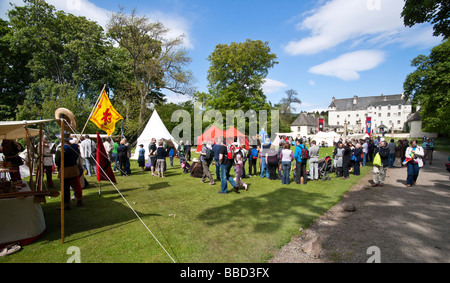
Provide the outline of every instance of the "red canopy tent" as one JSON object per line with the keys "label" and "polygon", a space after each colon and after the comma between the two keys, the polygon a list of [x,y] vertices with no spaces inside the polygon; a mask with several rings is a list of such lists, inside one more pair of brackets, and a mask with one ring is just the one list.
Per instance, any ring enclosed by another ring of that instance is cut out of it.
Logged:
{"label": "red canopy tent", "polygon": [[202,148],[202,141],[211,141],[215,142],[217,137],[223,137],[228,145],[236,141],[239,145],[244,144],[247,150],[249,149],[249,142],[248,137],[240,132],[233,126],[228,129],[229,130],[223,131],[221,130],[214,125],[213,125],[205,131],[202,136],[197,137],[197,152],[200,152]]}
{"label": "red canopy tent", "polygon": [[197,138],[197,152],[200,152],[202,148],[202,142],[205,141],[211,141],[215,142],[216,138],[225,136],[224,135],[224,131],[219,129],[219,128],[214,125],[213,125],[207,129],[202,135]]}
{"label": "red canopy tent", "polygon": [[237,142],[239,146],[240,145],[245,144],[245,147],[248,151],[249,147],[249,141],[247,136],[243,134],[239,131],[233,126],[231,126],[228,130],[224,132],[224,135],[227,142],[227,144],[234,142]]}

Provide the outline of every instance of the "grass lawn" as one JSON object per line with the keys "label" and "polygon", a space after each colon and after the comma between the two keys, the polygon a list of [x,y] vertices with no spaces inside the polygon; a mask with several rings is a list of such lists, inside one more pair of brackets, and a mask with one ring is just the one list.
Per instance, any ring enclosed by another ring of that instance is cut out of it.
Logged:
{"label": "grass lawn", "polygon": [[[359,179],[370,171],[371,166],[361,167],[361,176],[355,176],[350,173],[350,179],[344,180],[332,176],[332,180],[310,182],[306,185],[296,185],[291,175],[291,185],[282,185],[281,180],[273,181],[257,177],[242,179],[250,186],[248,191],[241,190],[239,194],[232,191],[226,195],[218,194],[220,182],[213,186],[202,184],[201,180],[182,173],[178,159],[174,159],[174,167],[166,171],[166,178],[151,177],[149,172],[141,172],[136,163],[132,160],[132,174],[128,177],[116,176],[118,182],[117,187],[174,260],[179,263],[261,263],[271,258],[277,250],[290,241],[292,236],[299,233],[299,227],[306,228],[317,218],[342,199],[343,194],[349,190]],[[99,196],[96,177],[86,177],[92,185],[83,191],[84,197],[84,207],[76,207],[73,202],[70,210],[65,212],[65,245],[60,242],[60,212],[56,209],[60,204],[60,198],[48,198],[47,203],[42,204],[47,228],[43,236],[35,242],[23,247],[22,251],[12,255],[0,258],[0,262],[65,262],[72,256],[67,254],[67,249],[72,246],[79,247],[81,256],[81,262],[145,263],[165,263],[171,260],[117,192],[111,184],[103,180],[101,194]],[[321,157],[331,154],[332,148],[320,148]]]}

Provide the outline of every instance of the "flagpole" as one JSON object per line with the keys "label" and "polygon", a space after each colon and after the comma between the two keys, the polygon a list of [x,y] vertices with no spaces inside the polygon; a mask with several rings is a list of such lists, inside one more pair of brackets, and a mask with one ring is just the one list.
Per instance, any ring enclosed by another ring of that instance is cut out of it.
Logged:
{"label": "flagpole", "polygon": [[105,89],[106,88],[106,84],[104,84],[104,86],[91,112],[86,122],[80,135],[80,137],[82,136],[87,125],[90,120],[90,117],[91,119],[93,113],[97,107],[98,104],[100,99],[102,96],[103,92]]}

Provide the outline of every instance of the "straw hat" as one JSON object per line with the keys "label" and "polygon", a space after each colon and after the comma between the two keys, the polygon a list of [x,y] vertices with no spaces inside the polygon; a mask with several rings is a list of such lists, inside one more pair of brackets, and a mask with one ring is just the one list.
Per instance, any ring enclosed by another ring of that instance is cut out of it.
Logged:
{"label": "straw hat", "polygon": [[[74,114],[69,110],[65,108],[58,108],[55,112],[55,118],[60,126],[61,128],[61,118],[63,114],[64,116],[64,118],[70,126],[74,129],[78,128],[77,127],[77,122]],[[70,132],[71,128],[67,125],[65,125],[65,130],[69,130]]]}

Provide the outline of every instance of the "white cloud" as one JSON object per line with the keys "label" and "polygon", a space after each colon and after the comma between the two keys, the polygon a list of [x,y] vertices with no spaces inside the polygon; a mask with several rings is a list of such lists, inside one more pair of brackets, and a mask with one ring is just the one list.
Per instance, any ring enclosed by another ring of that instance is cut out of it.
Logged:
{"label": "white cloud", "polygon": [[288,86],[285,83],[278,81],[270,79],[265,79],[265,81],[263,85],[263,89],[264,93],[269,94],[277,92],[286,87]]}
{"label": "white cloud", "polygon": [[362,50],[344,54],[335,59],[326,62],[322,64],[311,67],[309,70],[310,73],[321,75],[337,77],[338,78],[347,81],[356,80],[360,78],[359,72],[369,70],[375,68],[385,60],[384,52],[376,50]]}
{"label": "white cloud", "polygon": [[165,98],[166,98],[168,103],[176,103],[174,104],[182,103],[188,101],[192,99],[190,96],[184,95],[180,95],[171,93],[167,93]]}
{"label": "white cloud", "polygon": [[309,85],[313,86],[317,85],[316,84],[314,80],[309,80]]}
{"label": "white cloud", "polygon": [[96,22],[105,29],[109,16],[112,12],[102,8],[98,7],[94,4],[86,0],[46,0],[46,2],[54,6],[55,6],[56,10],[62,10],[68,13],[78,16],[83,16],[92,21]]}
{"label": "white cloud", "polygon": [[164,26],[170,30],[168,34],[168,38],[174,39],[180,36],[184,36],[183,41],[183,46],[190,49],[195,48],[190,37],[190,23],[185,18],[175,15],[168,14],[158,11],[146,15],[153,21],[158,21],[164,24]]}
{"label": "white cloud", "polygon": [[307,14],[308,15],[301,23],[297,24],[297,30],[306,30],[310,35],[297,41],[292,41],[284,48],[287,53],[291,55],[307,55],[316,54],[320,52],[337,46],[344,43],[353,46],[368,43],[381,42],[397,42],[401,41],[401,45],[417,45],[421,46],[424,44],[431,46],[429,41],[432,31],[424,26],[418,26],[413,28],[415,31],[420,30],[422,34],[420,38],[405,36],[412,30],[404,26],[401,14],[405,0],[332,0],[327,2],[323,5]]}

